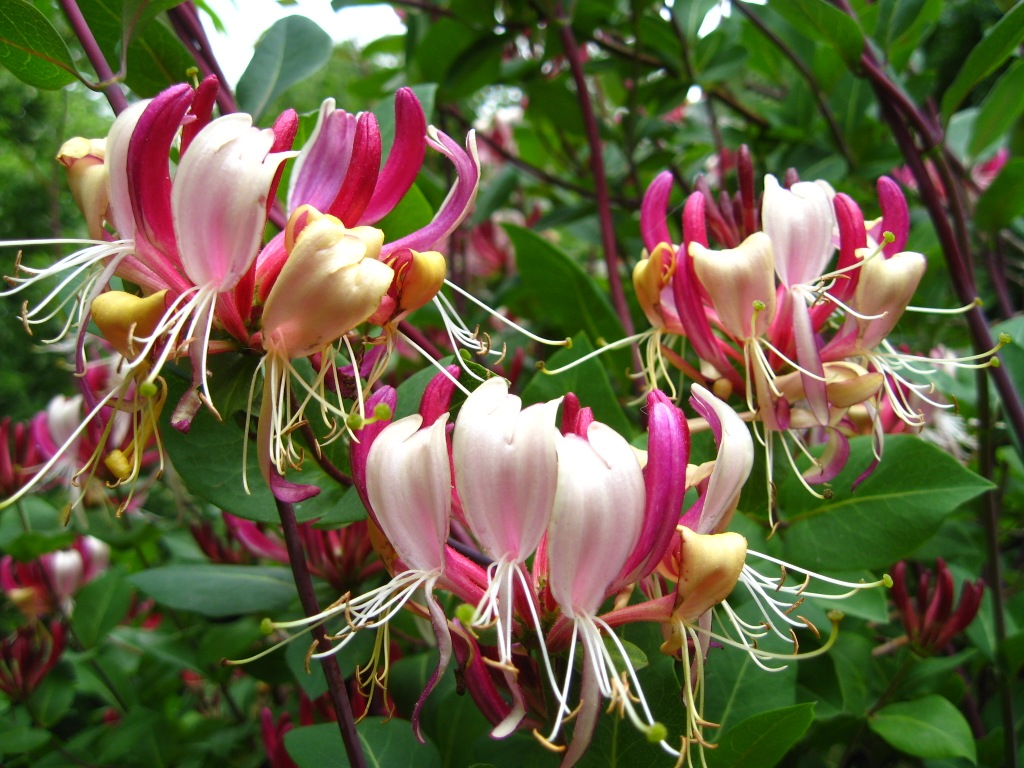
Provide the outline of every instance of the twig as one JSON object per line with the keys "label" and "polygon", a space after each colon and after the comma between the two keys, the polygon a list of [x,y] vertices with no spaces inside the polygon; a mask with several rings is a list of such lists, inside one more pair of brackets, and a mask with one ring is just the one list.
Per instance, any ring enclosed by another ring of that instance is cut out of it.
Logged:
{"label": "twig", "polygon": [[[558,24],[560,37],[575,85],[590,152],[590,163],[595,185],[597,209],[600,226],[604,255],[612,301],[627,336],[634,335],[634,327],[622,283],[606,175],[598,126],[586,82],[578,47],[569,22],[565,19],[559,19],[554,22]],[[635,368],[639,370],[642,366],[638,349],[635,343],[632,347]]]}
{"label": "twig", "polygon": [[850,166],[854,165],[851,152],[843,136],[836,119],[823,95],[822,89],[815,75],[799,57],[795,55],[783,41],[754,13],[743,3],[733,3],[732,7],[743,15],[793,64],[807,84],[808,88],[829,128],[838,149]]}
{"label": "twig", "polygon": [[[324,672],[330,696],[337,718],[338,725],[350,764],[354,768],[366,768],[367,764],[356,728],[345,682],[335,656],[331,655],[319,659]],[[304,613],[309,617],[319,614],[320,610],[308,568],[293,505],[275,498],[293,576]],[[331,644],[322,625],[318,624],[313,627],[312,632],[322,651],[330,650]]]}
{"label": "twig", "polygon": [[59,0],[61,7],[82,47],[102,84],[102,90],[115,114],[120,114],[127,106],[127,100],[116,79],[92,32],[78,6],[76,0]]}

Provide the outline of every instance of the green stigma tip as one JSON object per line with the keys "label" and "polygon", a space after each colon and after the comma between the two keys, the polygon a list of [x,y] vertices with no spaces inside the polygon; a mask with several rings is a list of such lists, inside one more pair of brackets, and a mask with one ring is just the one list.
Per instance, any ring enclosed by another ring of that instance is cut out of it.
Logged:
{"label": "green stigma tip", "polygon": [[565,348],[568,349],[572,349],[573,343],[571,338],[567,337],[565,341]]}
{"label": "green stigma tip", "polygon": [[842,611],[836,610],[830,610],[827,615],[827,616],[830,621],[838,623],[846,616]]}
{"label": "green stigma tip", "polygon": [[274,629],[273,621],[268,617],[261,620],[260,629],[261,633],[265,635],[269,635],[273,633]]}
{"label": "green stigma tip", "polygon": [[455,611],[455,618],[459,620],[464,626],[469,626],[472,622],[475,612],[475,608],[469,604],[463,603],[458,606]]}
{"label": "green stigma tip", "polygon": [[998,341],[1002,344],[1007,345],[1012,343],[1012,337],[1008,334],[1004,332],[1000,332],[998,336]]}
{"label": "green stigma tip", "polygon": [[887,243],[891,243],[895,241],[895,235],[890,231],[884,231],[882,234],[884,239]]}
{"label": "green stigma tip", "polygon": [[882,578],[883,583],[886,588],[891,588],[893,585],[893,580],[889,574],[884,574]]}
{"label": "green stigma tip", "polygon": [[648,727],[646,731],[646,738],[649,743],[656,744],[662,741],[664,741],[668,734],[666,726],[659,722],[655,722]]}
{"label": "green stigma tip", "polygon": [[382,421],[391,419],[393,415],[392,410],[388,404],[384,403],[379,403],[374,407],[373,414],[374,418]]}
{"label": "green stigma tip", "polygon": [[362,416],[354,412],[349,414],[346,420],[346,425],[349,429],[354,431],[360,429],[365,425],[366,421]]}
{"label": "green stigma tip", "polygon": [[766,304],[760,300],[755,300],[753,303],[753,308],[758,312],[762,311],[766,308]]}
{"label": "green stigma tip", "polygon": [[156,384],[151,381],[144,381],[139,387],[139,393],[146,398],[150,398],[156,395],[159,390]]}
{"label": "green stigma tip", "polygon": [[1001,361],[996,357],[992,357],[989,361],[989,365],[994,368],[999,368],[1001,365]]}

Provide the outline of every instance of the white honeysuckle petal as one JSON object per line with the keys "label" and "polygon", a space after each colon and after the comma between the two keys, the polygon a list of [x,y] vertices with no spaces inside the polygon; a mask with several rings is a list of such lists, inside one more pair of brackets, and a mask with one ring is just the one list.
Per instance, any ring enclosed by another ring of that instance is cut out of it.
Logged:
{"label": "white honeysuckle petal", "polygon": [[521,409],[521,399],[508,393],[508,383],[499,376],[485,382],[468,397],[460,412],[453,438],[453,458],[460,499],[469,526],[486,553],[496,560],[506,556],[521,563],[535,551],[549,522],[556,485],[556,460],[555,443],[559,436],[554,420],[561,399]]}
{"label": "white honeysuckle petal", "polygon": [[547,542],[550,590],[567,618],[595,614],[604,598],[608,587],[622,568],[638,541],[642,525],[645,505],[645,490],[642,472],[634,451],[627,441],[606,425],[595,421],[588,429],[587,440],[573,434],[562,436],[558,442],[558,482]]}
{"label": "white honeysuckle petal", "polygon": [[413,415],[390,424],[375,439],[367,458],[366,481],[368,498],[384,533],[402,560],[410,570],[429,572],[443,570],[451,506],[451,485],[446,436],[447,413],[429,427],[421,429],[422,417]]}
{"label": "white honeysuckle petal", "polygon": [[294,154],[289,152],[269,154],[275,139],[273,131],[253,128],[249,115],[237,113],[217,118],[199,132],[182,158],[172,186],[172,210],[182,266],[187,275],[196,286],[213,285],[220,292],[230,290],[251,265],[262,241],[270,185],[280,163]]}
{"label": "white honeysuckle petal", "polygon": [[762,207],[763,230],[771,239],[775,256],[775,267],[782,283],[786,286],[814,283],[824,273],[834,251],[833,238],[835,219],[827,189],[816,182],[798,182],[787,190],[781,187],[773,175],[766,175]]}

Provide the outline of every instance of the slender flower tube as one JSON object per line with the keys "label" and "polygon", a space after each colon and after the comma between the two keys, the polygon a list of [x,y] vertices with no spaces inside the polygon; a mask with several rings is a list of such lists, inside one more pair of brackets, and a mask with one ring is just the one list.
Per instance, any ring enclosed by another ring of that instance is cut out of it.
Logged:
{"label": "slender flower tube", "polygon": [[[561,399],[522,408],[520,398],[509,394],[507,381],[498,377],[485,381],[467,399],[460,412],[453,436],[453,466],[465,521],[484,552],[494,561],[488,569],[488,586],[474,616],[474,626],[497,625],[499,663],[513,674],[510,681],[515,707],[492,735],[499,737],[511,732],[525,714],[514,679],[512,656],[513,614],[517,581],[537,632],[541,629],[533,592],[525,572],[525,561],[533,554],[549,526],[556,489],[556,442],[560,436],[554,422]],[[551,668],[544,652],[545,667]]]}
{"label": "slender flower tube", "polygon": [[541,740],[550,746],[559,734],[568,705],[568,697],[577,639],[584,645],[584,677],[579,718],[571,749],[567,754],[562,766],[572,765],[588,744],[600,698],[605,697],[628,716],[632,723],[674,756],[680,754],[664,742],[665,728],[654,720],[632,667],[626,661],[626,669],[620,671],[602,639],[602,632],[616,644],[622,659],[628,657],[611,628],[597,614],[617,574],[622,570],[640,538],[644,521],[644,477],[632,447],[620,436],[601,422],[590,423],[584,438],[576,434],[563,435],[558,442],[558,481],[546,543],[546,555],[550,592],[563,615],[574,624],[566,680],[561,689],[554,692],[560,708],[550,734]]}

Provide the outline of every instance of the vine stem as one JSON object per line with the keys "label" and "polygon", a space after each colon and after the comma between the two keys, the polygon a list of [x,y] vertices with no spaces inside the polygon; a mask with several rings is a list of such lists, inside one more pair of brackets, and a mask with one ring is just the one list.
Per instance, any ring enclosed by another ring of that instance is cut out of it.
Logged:
{"label": "vine stem", "polygon": [[[343,676],[335,656],[331,655],[319,660],[324,672],[330,696],[337,718],[338,725],[351,768],[366,768],[367,764],[355,725],[351,705]],[[315,593],[302,544],[293,505],[275,498],[294,580],[303,610],[308,618],[321,612]],[[322,651],[330,650],[331,646],[322,624],[317,624],[311,630]]]}
{"label": "vine stem", "polygon": [[[610,202],[610,198],[598,125],[589,93],[578,46],[568,19],[558,19],[560,37],[575,85],[590,152],[590,164],[595,184],[596,202],[606,267],[612,301],[623,327],[626,336],[634,336],[634,327],[622,283]],[[642,371],[642,363],[637,345],[633,343],[632,348],[634,367]]]}
{"label": "vine stem", "polygon": [[75,0],[58,0],[74,32],[81,44],[101,83],[105,83],[102,90],[115,114],[120,114],[127,106],[127,100],[116,79],[91,30]]}

